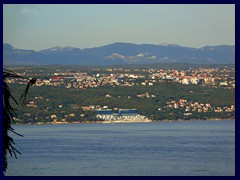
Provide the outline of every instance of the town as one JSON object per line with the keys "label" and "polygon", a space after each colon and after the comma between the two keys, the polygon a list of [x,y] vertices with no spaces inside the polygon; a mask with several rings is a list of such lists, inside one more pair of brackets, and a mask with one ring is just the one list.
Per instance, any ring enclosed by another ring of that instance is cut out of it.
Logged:
{"label": "town", "polygon": [[[145,91],[136,91],[127,95],[111,93],[113,91],[107,91],[107,93],[98,93],[98,98],[108,99],[107,102],[118,100],[128,99],[126,101],[141,99],[152,100],[161,99],[161,98],[158,92],[153,93],[151,90],[158,87],[167,82],[169,84],[179,84],[180,87],[186,86],[217,89],[235,92],[235,68],[230,67],[216,68],[211,67],[205,68],[199,68],[195,69],[191,68],[184,70],[173,69],[143,68],[134,69],[118,67],[112,68],[108,67],[98,68],[78,68],[80,69],[63,68],[50,69],[45,68],[36,67],[32,68],[15,68],[14,71],[18,73],[18,75],[26,77],[37,77],[36,87],[52,87],[69,90],[83,90],[87,91],[91,89],[105,88],[123,88],[132,87],[140,89],[144,88]],[[113,112],[122,109],[130,110],[135,109],[139,112],[133,114],[124,119],[141,119],[147,121],[149,120],[164,119],[171,117],[180,118],[177,116],[172,116],[176,110],[181,110],[181,119],[191,119],[194,114],[196,119],[196,113],[220,113],[224,112],[229,113],[235,113],[235,104],[234,99],[230,99],[233,103],[219,106],[213,105],[207,101],[198,101],[187,98],[179,97],[178,99],[170,97],[162,102],[161,100],[161,105],[154,107],[155,112],[153,114],[145,113],[142,110],[132,106],[120,107],[120,105],[102,104],[85,104],[77,105],[80,110],[76,113],[72,113],[62,110],[60,114],[55,113],[50,113],[49,107],[45,107],[44,111],[49,113],[42,120],[38,121],[39,117],[33,117],[33,113],[29,112],[25,112],[21,117],[26,119],[29,118],[35,122],[40,124],[46,121],[53,123],[68,123],[70,119],[79,122],[90,117],[86,113],[91,112],[91,119],[107,121],[120,119],[120,117],[115,117]],[[35,98],[30,99],[27,104],[27,108],[36,109],[39,107],[39,103],[53,101],[51,98],[47,98],[43,96],[35,96]],[[27,84],[27,80],[17,78],[7,79],[7,83],[25,85]],[[60,102],[57,106],[58,109],[64,109],[66,105]],[[154,115],[168,112],[168,116],[160,117]],[[189,90],[189,94],[194,93],[194,90]],[[109,116],[109,111],[112,112]]]}
{"label": "town", "polygon": [[[220,86],[227,88],[235,88],[235,68],[220,69],[218,68],[205,68],[182,70],[170,69],[172,70],[156,69],[135,69],[133,70],[121,68],[116,68],[90,69],[96,73],[94,73],[82,72],[84,71],[73,72],[70,70],[66,70],[65,72],[61,72],[61,70],[56,69],[56,72],[49,74],[44,74],[43,70],[33,73],[33,70],[27,68],[21,73],[17,73],[21,76],[25,76],[34,77],[43,74],[49,78],[38,78],[36,85],[39,86],[53,86],[71,88],[78,88],[82,89],[89,88],[93,88],[106,85],[117,86],[136,86],[140,85],[147,86],[152,86],[165,80],[172,80],[172,81],[188,85],[189,84],[203,85]],[[10,83],[17,83],[24,84],[24,80],[18,79],[11,79],[7,81]]]}

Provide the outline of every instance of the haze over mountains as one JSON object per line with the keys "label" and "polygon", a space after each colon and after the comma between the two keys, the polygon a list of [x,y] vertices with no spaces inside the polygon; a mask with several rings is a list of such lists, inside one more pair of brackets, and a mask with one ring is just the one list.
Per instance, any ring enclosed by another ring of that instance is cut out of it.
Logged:
{"label": "haze over mountains", "polygon": [[24,65],[23,64],[40,65],[56,64],[65,65],[104,65],[145,64],[168,63],[176,62],[177,63],[208,64],[235,64],[235,46],[228,45],[212,46],[207,46],[200,48],[194,48],[184,47],[173,44],[161,44],[157,45],[149,44],[140,44],[142,45],[127,43],[113,43],[105,46],[82,49],[71,47],[55,47],[39,51],[18,49],[9,44],[3,44],[3,64],[6,65]]}

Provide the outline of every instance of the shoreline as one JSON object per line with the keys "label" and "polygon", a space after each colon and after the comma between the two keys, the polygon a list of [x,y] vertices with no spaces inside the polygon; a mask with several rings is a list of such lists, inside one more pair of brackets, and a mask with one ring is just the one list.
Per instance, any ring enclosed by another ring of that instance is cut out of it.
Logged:
{"label": "shoreline", "polygon": [[80,121],[70,122],[54,122],[56,123],[51,122],[43,123],[45,122],[29,123],[24,123],[26,124],[20,123],[16,123],[12,125],[56,125],[73,124],[111,124],[126,123],[130,123],[128,124],[135,123],[144,123],[161,122],[188,122],[205,121],[217,121],[230,120],[234,120],[235,122],[235,119],[223,119],[215,118],[211,118],[206,120],[202,119],[197,119],[183,120],[185,119],[171,120],[166,119],[160,120],[149,120],[151,119],[143,120],[127,120],[109,121],[86,121],[78,122]]}

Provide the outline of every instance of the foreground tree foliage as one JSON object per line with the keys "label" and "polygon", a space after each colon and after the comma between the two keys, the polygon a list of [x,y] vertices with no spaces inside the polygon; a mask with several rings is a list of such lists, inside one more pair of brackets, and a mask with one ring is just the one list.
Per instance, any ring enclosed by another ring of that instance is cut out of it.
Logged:
{"label": "foreground tree foliage", "polygon": [[[8,152],[11,156],[14,155],[16,159],[17,157],[16,153],[21,154],[14,146],[15,142],[14,144],[13,138],[9,136],[9,132],[12,132],[20,136],[23,136],[14,131],[14,130],[11,125],[14,121],[14,117],[16,117],[16,112],[15,114],[16,109],[12,107],[11,100],[13,100],[17,105],[19,104],[17,100],[11,95],[11,91],[6,81],[7,78],[22,78],[26,79],[27,78],[18,75],[14,72],[4,69],[3,74],[3,171],[6,172],[8,165],[7,158],[7,154]],[[30,79],[24,92],[21,96],[20,98],[21,104],[24,104],[26,100],[29,88],[31,85],[35,84],[36,80],[35,78],[31,79]]]}

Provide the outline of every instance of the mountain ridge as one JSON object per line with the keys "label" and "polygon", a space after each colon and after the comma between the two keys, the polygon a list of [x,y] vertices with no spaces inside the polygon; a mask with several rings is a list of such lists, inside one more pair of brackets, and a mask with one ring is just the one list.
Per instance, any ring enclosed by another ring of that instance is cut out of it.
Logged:
{"label": "mountain ridge", "polygon": [[235,45],[205,46],[201,48],[195,48],[185,47],[174,44],[160,44],[156,45],[152,44],[143,44],[123,43],[118,42],[98,47],[88,48],[83,49],[66,46],[64,47],[58,46],[38,51],[30,50],[18,49],[10,44],[4,43],[3,46],[3,64],[30,64],[37,65],[60,64],[92,65],[137,64],[171,63],[172,62],[181,63],[204,64],[235,64]]}

